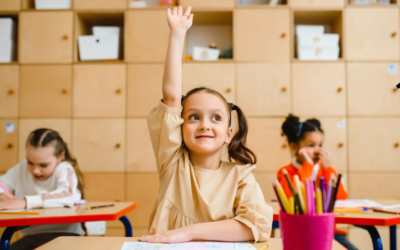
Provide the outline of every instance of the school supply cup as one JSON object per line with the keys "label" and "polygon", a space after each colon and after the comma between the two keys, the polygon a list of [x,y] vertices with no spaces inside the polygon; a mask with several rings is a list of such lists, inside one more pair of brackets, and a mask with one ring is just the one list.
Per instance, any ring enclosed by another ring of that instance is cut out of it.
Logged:
{"label": "school supply cup", "polygon": [[330,212],[330,213],[306,215],[292,214],[280,211],[280,225],[283,243],[283,250],[331,250],[334,236],[335,224],[335,220],[334,213]]}

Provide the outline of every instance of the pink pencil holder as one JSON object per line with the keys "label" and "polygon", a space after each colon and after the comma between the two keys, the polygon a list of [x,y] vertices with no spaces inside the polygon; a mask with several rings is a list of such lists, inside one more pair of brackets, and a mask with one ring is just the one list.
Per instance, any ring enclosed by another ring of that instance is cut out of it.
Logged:
{"label": "pink pencil holder", "polygon": [[284,250],[332,250],[332,244],[334,236],[335,224],[335,220],[334,213],[327,213],[320,215],[295,215],[280,211],[280,225]]}

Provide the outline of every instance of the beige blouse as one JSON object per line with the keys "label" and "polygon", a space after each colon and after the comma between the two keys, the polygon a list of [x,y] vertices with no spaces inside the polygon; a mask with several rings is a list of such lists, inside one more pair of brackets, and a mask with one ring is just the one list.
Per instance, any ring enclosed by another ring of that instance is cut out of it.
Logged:
{"label": "beige blouse", "polygon": [[256,242],[267,240],[270,236],[273,218],[273,209],[266,204],[261,190],[254,177],[255,165],[239,165],[234,162],[222,161],[219,170],[211,170],[193,167],[189,159],[188,151],[182,145],[182,135],[181,126],[184,121],[181,116],[182,108],[171,108],[160,102],[158,106],[152,110],[148,118],[148,125],[159,174],[160,187],[158,197],[154,204],[150,219],[149,234],[156,234],[197,223],[234,219],[251,228]]}

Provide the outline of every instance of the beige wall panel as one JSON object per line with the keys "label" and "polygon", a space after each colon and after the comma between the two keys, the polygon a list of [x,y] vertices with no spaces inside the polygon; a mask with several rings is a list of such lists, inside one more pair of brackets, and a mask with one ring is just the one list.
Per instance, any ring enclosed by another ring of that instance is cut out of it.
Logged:
{"label": "beige wall panel", "polygon": [[111,1],[107,0],[74,0],[73,2],[73,6],[75,10],[104,10],[121,9],[125,9],[127,6],[126,0],[115,0]]}
{"label": "beige wall panel", "polygon": [[[18,120],[14,119],[0,119],[0,171],[5,171],[17,164],[18,132],[19,128],[18,124]],[[6,131],[7,124],[10,124],[7,129]],[[15,128],[11,131],[12,126]]]}
{"label": "beige wall panel", "polygon": [[[37,129],[42,128],[48,128],[57,131],[63,139],[67,144],[73,155],[75,155],[72,147],[71,140],[71,119],[21,119],[19,122],[19,126],[20,126],[18,139],[19,143],[18,157],[19,161],[25,160],[26,158],[25,146],[27,138],[31,132]],[[79,157],[78,160],[79,162]]]}
{"label": "beige wall panel", "polygon": [[156,201],[158,195],[159,185],[158,177],[158,173],[131,173],[127,175],[127,201],[131,201],[138,204],[137,208],[128,214],[128,217],[131,223],[133,228],[148,228],[150,215],[155,201]]}
{"label": "beige wall panel", "polygon": [[18,117],[18,110],[19,88],[19,66],[13,65],[7,65],[5,66],[0,66],[0,117]]}
{"label": "beige wall panel", "polygon": [[68,65],[47,65],[45,66],[21,66],[20,95],[20,116],[24,118],[33,117],[71,117],[72,95],[71,96],[72,88],[72,67]]}
{"label": "beige wall panel", "polygon": [[210,9],[208,8],[217,9],[221,8],[226,9],[231,9],[233,10],[235,4],[235,0],[217,0],[219,1],[211,0],[180,0],[179,4],[185,7],[190,6],[195,9],[200,8],[205,8]]}
{"label": "beige wall panel", "polygon": [[19,0],[4,0],[0,1],[0,11],[16,11],[20,10],[21,6],[21,1]]}
{"label": "beige wall panel", "polygon": [[217,91],[223,95],[229,103],[235,103],[235,64],[231,63],[187,63],[183,65],[183,93],[184,95],[189,91],[197,87],[208,87]]}
{"label": "beige wall panel", "polygon": [[276,200],[276,197],[272,188],[271,182],[277,179],[277,175],[276,172],[267,173],[263,172],[259,172],[257,169],[255,176],[256,180],[258,183],[263,193],[265,200],[267,204],[271,204],[271,200]]}
{"label": "beige wall panel", "polygon": [[250,116],[282,115],[286,116],[290,112],[291,94],[291,90],[290,63],[261,63],[257,64],[249,63],[248,64],[242,63],[236,65],[237,85],[237,105],[244,111],[245,115]]}
{"label": "beige wall panel", "polygon": [[158,103],[162,98],[162,83],[164,68],[164,64],[132,64],[128,66],[128,88],[127,113],[129,117],[139,116],[140,117],[146,117],[150,112]]}
{"label": "beige wall panel", "polygon": [[104,65],[94,64],[92,65],[74,65],[74,71],[73,86],[74,90],[73,99],[73,113],[74,117],[125,117],[126,99],[126,66],[122,64]]}
{"label": "beige wall panel", "polygon": [[349,118],[349,171],[396,171],[400,173],[400,169],[399,165],[400,159],[400,118]]}
{"label": "beige wall panel", "polygon": [[366,8],[347,8],[345,11],[345,35],[345,43],[347,60],[399,60],[399,48],[400,44],[399,39],[399,12],[398,8],[378,8],[368,7]]}
{"label": "beige wall panel", "polygon": [[349,198],[354,199],[369,199],[373,200],[380,199],[400,199],[400,191],[398,188],[398,184],[400,177],[400,173],[385,173],[381,172],[365,173],[349,173]]}
{"label": "beige wall panel", "polygon": [[166,21],[167,13],[165,9],[161,10],[145,10],[127,11],[125,17],[125,61],[130,62],[162,62],[165,60],[169,34],[169,29]]}
{"label": "beige wall panel", "polygon": [[236,61],[255,61],[278,62],[288,62],[290,58],[290,13],[289,9],[236,9],[234,12],[234,56]]}
{"label": "beige wall panel", "polygon": [[75,119],[73,122],[73,147],[81,168],[85,172],[123,172],[125,169],[124,165],[125,157],[125,119]]}
{"label": "beige wall panel", "polygon": [[257,156],[258,161],[256,164],[258,172],[273,172],[277,171],[282,167],[289,164],[291,162],[291,158],[287,144],[287,142],[285,138],[281,136],[281,125],[284,119],[280,118],[249,118],[248,121],[249,126],[248,139],[248,146]]}
{"label": "beige wall panel", "polygon": [[344,116],[346,113],[346,94],[345,63],[305,63],[301,62],[292,64],[293,94],[293,111],[295,115],[308,116]]}
{"label": "beige wall panel", "polygon": [[127,119],[127,159],[126,170],[131,171],[138,172],[136,171],[145,172],[157,172],[157,168],[154,153],[152,146],[147,124],[147,119]]}
{"label": "beige wall panel", "polygon": [[49,11],[47,12],[21,12],[19,16],[19,35],[18,39],[20,43],[19,46],[19,63],[68,63],[72,62],[73,32],[73,13],[70,11]]}
{"label": "beige wall panel", "polygon": [[399,92],[395,86],[395,84],[399,82],[400,79],[398,70],[400,65],[397,63],[347,63],[348,96],[349,115],[400,115],[400,103]]}
{"label": "beige wall panel", "polygon": [[125,200],[125,173],[84,173],[85,185],[85,199],[91,201],[116,201],[120,202]]}

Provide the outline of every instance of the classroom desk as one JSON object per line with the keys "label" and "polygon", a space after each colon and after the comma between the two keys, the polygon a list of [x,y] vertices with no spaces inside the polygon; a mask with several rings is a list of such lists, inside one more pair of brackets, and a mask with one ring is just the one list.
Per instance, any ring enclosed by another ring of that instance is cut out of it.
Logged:
{"label": "classroom desk", "polygon": [[[63,249],[67,250],[71,249],[76,250],[121,250],[121,249],[125,241],[137,241],[137,238],[113,237],[103,237],[99,238],[87,237],[59,237],[52,241],[36,249],[39,250],[46,250]],[[252,245],[257,249],[268,244],[268,250],[283,250],[282,244],[282,240],[279,238],[271,238],[268,242],[264,243],[256,243]],[[347,250],[335,241],[333,241],[333,245],[332,250]]]}
{"label": "classroom desk", "polygon": [[[339,213],[335,213],[335,219],[336,223],[341,224],[351,224],[360,228],[367,230],[371,237],[373,245],[374,250],[383,250],[382,241],[378,232],[375,226],[389,226],[390,234],[390,250],[397,250],[397,237],[396,233],[397,227],[400,223],[400,215],[391,214],[375,212],[366,214],[346,213]],[[273,228],[279,228],[279,214],[280,208],[278,203],[274,202],[270,204],[274,211],[274,219]],[[400,200],[396,200],[373,200],[378,203],[386,206],[400,204]]]}
{"label": "classroom desk", "polygon": [[[7,250],[9,246],[12,235],[16,232],[30,226],[37,225],[71,223],[78,223],[94,221],[104,221],[119,220],[124,224],[126,236],[128,237],[132,237],[132,230],[130,222],[125,215],[136,208],[136,204],[131,202],[87,202],[85,205],[77,206],[70,208],[55,208],[35,209],[29,210],[39,212],[39,215],[31,215],[17,214],[13,215],[9,214],[0,214],[0,227],[7,227],[2,236],[0,242],[0,250]],[[86,210],[85,207],[104,205],[105,204],[114,204],[114,207],[98,208],[99,209]]]}

